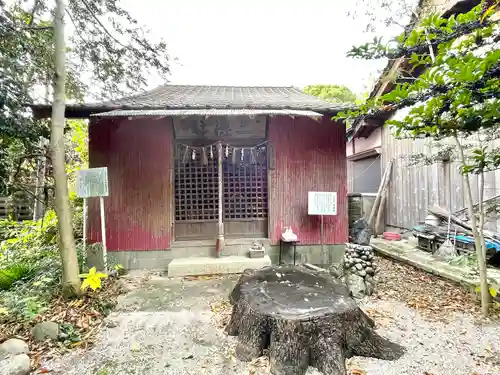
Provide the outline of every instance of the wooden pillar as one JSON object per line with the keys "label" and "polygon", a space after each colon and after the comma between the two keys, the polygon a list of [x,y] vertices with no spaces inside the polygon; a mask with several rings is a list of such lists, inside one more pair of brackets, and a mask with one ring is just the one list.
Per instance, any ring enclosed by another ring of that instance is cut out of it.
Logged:
{"label": "wooden pillar", "polygon": [[218,172],[218,232],[216,246],[216,256],[219,257],[224,248],[224,234],[223,211],[223,150],[222,143],[220,140],[217,144],[217,150]]}

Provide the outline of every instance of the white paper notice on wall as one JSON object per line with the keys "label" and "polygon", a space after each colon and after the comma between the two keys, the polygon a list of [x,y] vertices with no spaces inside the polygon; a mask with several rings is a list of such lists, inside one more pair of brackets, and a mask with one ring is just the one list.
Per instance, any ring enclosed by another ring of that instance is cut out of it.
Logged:
{"label": "white paper notice on wall", "polygon": [[108,186],[108,174],[107,167],[103,167],[99,168],[93,168],[82,170],[77,171],[76,182],[76,188],[77,196],[81,198],[100,197],[106,197],[109,195]]}
{"label": "white paper notice on wall", "polygon": [[326,216],[337,215],[337,192],[308,192],[308,215],[322,215]]}

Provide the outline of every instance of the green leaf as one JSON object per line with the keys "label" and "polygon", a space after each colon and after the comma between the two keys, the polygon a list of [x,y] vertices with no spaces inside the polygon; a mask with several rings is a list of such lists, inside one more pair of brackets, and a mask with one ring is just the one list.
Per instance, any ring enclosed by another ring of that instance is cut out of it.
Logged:
{"label": "green leaf", "polygon": [[495,298],[496,296],[497,298],[497,290],[494,288],[490,287],[489,290],[490,295]]}

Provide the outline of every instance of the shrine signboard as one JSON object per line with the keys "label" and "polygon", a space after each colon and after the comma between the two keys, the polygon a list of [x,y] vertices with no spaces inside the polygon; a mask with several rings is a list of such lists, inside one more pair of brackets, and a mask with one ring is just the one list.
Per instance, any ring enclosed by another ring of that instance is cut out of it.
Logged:
{"label": "shrine signboard", "polygon": [[76,188],[77,196],[81,198],[101,197],[105,197],[109,195],[108,180],[108,174],[107,167],[103,167],[99,168],[93,168],[82,170],[77,171],[76,182]]}
{"label": "shrine signboard", "polygon": [[93,168],[77,171],[76,180],[76,190],[77,196],[84,199],[83,212],[83,244],[85,256],[86,256],[87,228],[87,216],[88,206],[87,202],[88,198],[99,197],[99,199],[102,246],[102,266],[106,271],[107,267],[107,251],[106,228],[104,201],[104,197],[109,196],[108,177],[108,172],[107,167],[102,167],[98,168]]}
{"label": "shrine signboard", "polygon": [[337,192],[308,192],[308,215],[317,215],[326,216],[337,215]]}
{"label": "shrine signboard", "polygon": [[325,230],[324,225],[324,216],[332,216],[337,215],[337,192],[314,192],[310,191],[308,194],[308,215],[320,215],[320,227],[321,245],[323,260],[324,265],[330,264],[329,254],[327,252],[324,246],[324,234]]}

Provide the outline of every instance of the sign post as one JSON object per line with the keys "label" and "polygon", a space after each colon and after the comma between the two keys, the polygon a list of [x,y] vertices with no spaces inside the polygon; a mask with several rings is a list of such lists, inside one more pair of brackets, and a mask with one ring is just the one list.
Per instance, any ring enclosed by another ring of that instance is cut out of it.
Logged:
{"label": "sign post", "polygon": [[88,205],[87,198],[83,198],[83,245],[84,257],[86,261],[87,259],[87,251],[86,253],[87,245],[87,215]]}
{"label": "sign post", "polygon": [[324,215],[331,216],[337,215],[337,192],[308,192],[308,215],[320,215],[320,225],[321,249],[323,261],[326,266],[329,262],[329,259],[324,248]]}
{"label": "sign post", "polygon": [[77,171],[76,184],[77,196],[84,199],[83,218],[83,243],[85,256],[86,258],[87,232],[87,216],[88,198],[99,197],[100,203],[101,232],[103,251],[103,266],[105,271],[107,268],[107,253],[106,230],[104,203],[104,197],[109,196],[108,179],[108,174],[107,167],[103,167],[99,168],[93,168]]}

